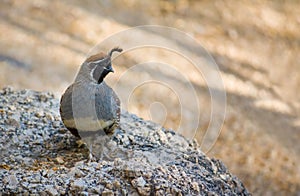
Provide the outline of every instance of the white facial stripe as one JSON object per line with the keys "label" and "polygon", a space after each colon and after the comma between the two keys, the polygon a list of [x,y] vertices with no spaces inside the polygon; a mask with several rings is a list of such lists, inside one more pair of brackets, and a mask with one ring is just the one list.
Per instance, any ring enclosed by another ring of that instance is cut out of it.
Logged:
{"label": "white facial stripe", "polygon": [[105,58],[95,61],[88,62],[91,63],[97,64],[105,60]]}
{"label": "white facial stripe", "polygon": [[93,76],[93,74],[95,70],[97,67],[96,65],[91,71],[90,74],[91,78],[95,81],[96,81]]}

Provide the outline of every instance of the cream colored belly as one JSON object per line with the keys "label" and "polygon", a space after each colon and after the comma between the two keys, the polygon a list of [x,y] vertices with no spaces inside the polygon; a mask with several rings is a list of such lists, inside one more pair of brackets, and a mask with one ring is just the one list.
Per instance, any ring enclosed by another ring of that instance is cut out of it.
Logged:
{"label": "cream colored belly", "polygon": [[76,120],[72,119],[67,119],[63,120],[64,123],[66,127],[73,128],[74,128],[80,131],[96,131],[103,130],[107,127],[111,126],[113,124],[113,120],[105,121],[101,119],[102,120],[96,120],[91,117],[87,117],[83,118],[76,118]]}

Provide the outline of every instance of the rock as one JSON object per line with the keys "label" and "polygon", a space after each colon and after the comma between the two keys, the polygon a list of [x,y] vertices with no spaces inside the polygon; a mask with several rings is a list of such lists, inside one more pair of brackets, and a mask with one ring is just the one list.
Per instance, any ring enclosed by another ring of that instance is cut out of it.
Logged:
{"label": "rock", "polygon": [[132,186],[136,188],[139,187],[144,187],[146,183],[146,181],[142,178],[144,177],[138,177],[140,178],[133,179],[131,182]]}
{"label": "rock", "polygon": [[45,192],[51,195],[58,195],[59,194],[57,190],[51,185],[46,185],[46,187]]}
{"label": "rock", "polygon": [[0,93],[0,110],[0,196],[9,194],[16,195],[95,195],[180,195],[250,195],[240,180],[228,172],[225,166],[221,161],[207,157],[199,149],[195,141],[190,141],[171,130],[166,129],[152,122],[144,120],[125,111],[122,112],[120,129],[118,129],[112,139],[104,146],[105,157],[101,159],[89,160],[89,151],[85,145],[78,146],[78,140],[63,127],[59,114],[59,100],[54,98],[53,94],[37,92],[29,90],[15,91],[10,88],[4,88]]}
{"label": "rock", "polygon": [[74,187],[74,188],[79,190],[83,190],[86,185],[87,184],[83,181],[84,180],[80,178],[76,180],[75,180],[72,187]]}
{"label": "rock", "polygon": [[64,162],[63,157],[57,157],[56,160],[59,164],[63,164]]}
{"label": "rock", "polygon": [[8,188],[13,189],[17,188],[17,187],[19,183],[19,182],[15,175],[13,173],[12,175],[6,176],[3,180],[3,181],[6,185]]}

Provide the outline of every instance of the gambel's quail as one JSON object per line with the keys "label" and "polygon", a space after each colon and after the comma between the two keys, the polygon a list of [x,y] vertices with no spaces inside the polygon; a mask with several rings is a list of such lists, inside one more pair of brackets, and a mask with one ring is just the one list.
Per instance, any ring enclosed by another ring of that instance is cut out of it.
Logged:
{"label": "gambel's quail", "polygon": [[[113,134],[115,129],[118,127],[120,120],[120,101],[116,93],[103,81],[109,72],[114,72],[111,62],[111,57],[114,52],[122,52],[122,49],[118,48],[113,48],[107,55],[101,52],[86,59],[82,65],[75,79],[74,83],[68,87],[62,96],[60,104],[60,112],[63,123],[72,134],[81,139],[88,144],[90,152],[92,154],[92,146],[96,139],[109,136]],[[103,152],[95,152],[100,154]]]}

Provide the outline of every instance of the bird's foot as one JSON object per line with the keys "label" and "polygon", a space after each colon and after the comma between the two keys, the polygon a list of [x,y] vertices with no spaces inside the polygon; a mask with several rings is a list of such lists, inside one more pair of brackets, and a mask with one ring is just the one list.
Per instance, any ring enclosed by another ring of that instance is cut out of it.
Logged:
{"label": "bird's foot", "polygon": [[80,139],[76,141],[76,143],[78,146],[78,148],[80,148],[85,145],[85,142],[81,139]]}

